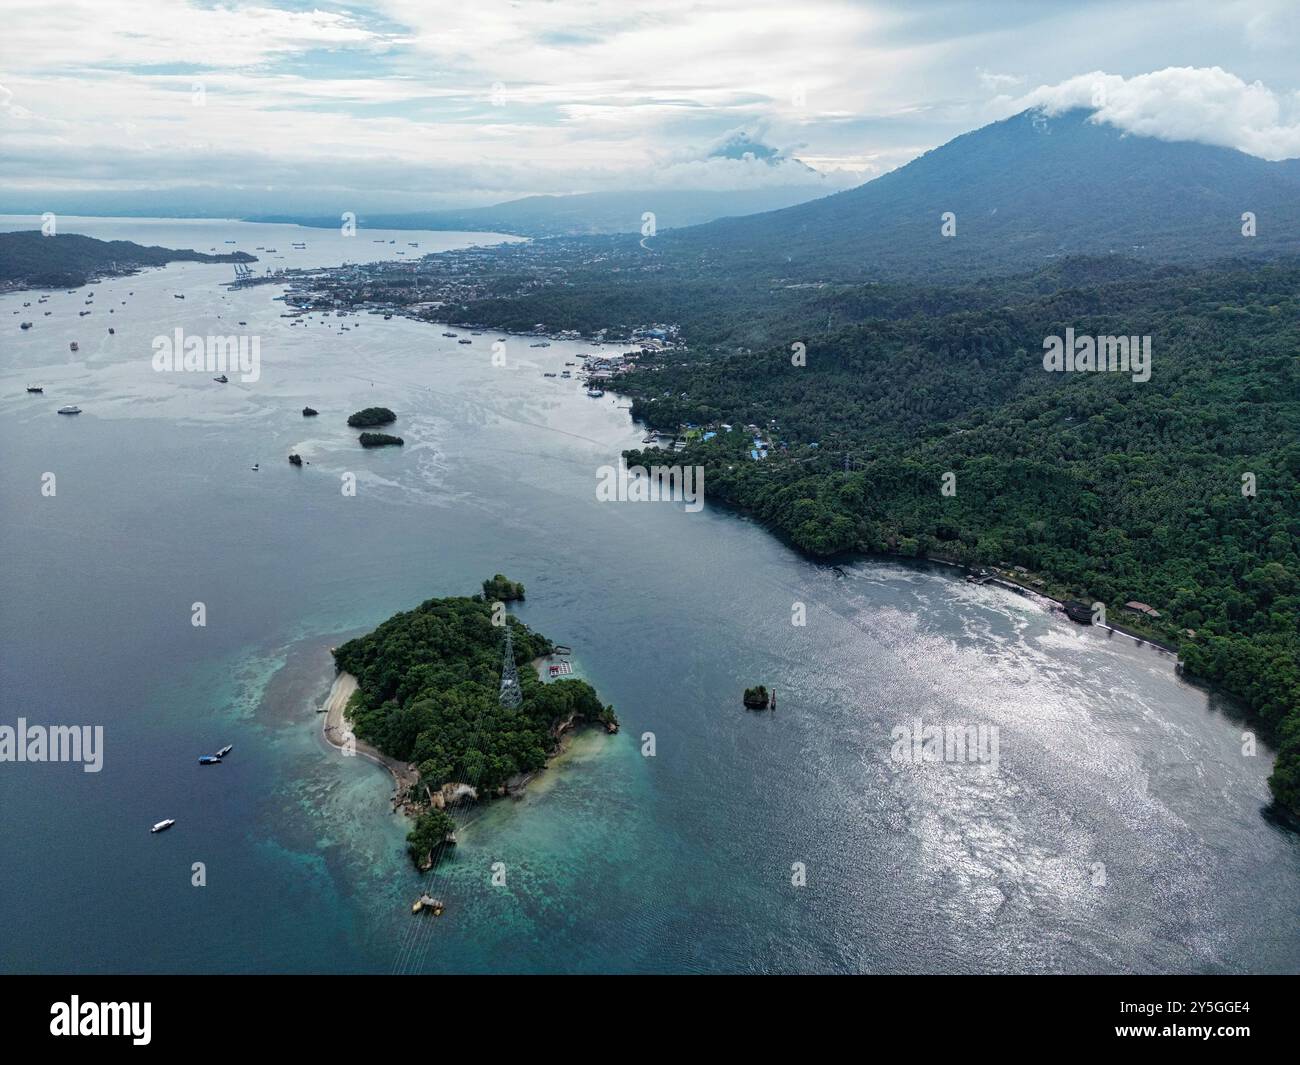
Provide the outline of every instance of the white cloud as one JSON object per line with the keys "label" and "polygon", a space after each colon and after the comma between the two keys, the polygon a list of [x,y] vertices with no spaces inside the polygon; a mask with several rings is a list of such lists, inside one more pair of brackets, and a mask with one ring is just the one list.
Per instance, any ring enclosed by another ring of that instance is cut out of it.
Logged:
{"label": "white cloud", "polygon": [[[569,0],[478,0],[457,4],[410,0],[352,0],[347,7],[323,12],[289,0],[7,0],[7,28],[0,41],[0,131],[0,169],[11,188],[229,187],[231,181],[333,196],[339,188],[398,209],[434,196],[442,203],[531,193],[734,182],[736,188],[807,180],[798,167],[745,167],[707,159],[709,146],[730,129],[762,130],[762,140],[843,183],[874,176],[977,125],[1033,103],[1091,102],[1091,74],[1014,99],[1024,88],[1093,68],[1146,69],[1186,57],[1235,69],[1294,90],[1294,65],[1278,42],[1294,36],[1293,0],[1128,0],[1122,9],[1072,5],[945,7],[943,11],[891,0]],[[1102,74],[1110,97],[1100,119],[1159,136],[1192,136],[1274,157],[1294,153],[1293,97],[1245,83],[1207,66],[1179,85],[1168,71],[1128,79]],[[193,107],[193,82],[206,87],[205,107]]]}
{"label": "white cloud", "polygon": [[1012,111],[1038,106],[1053,114],[1073,108],[1093,109],[1095,121],[1104,122],[1125,131],[1171,141],[1191,141],[1233,148],[1270,160],[1300,156],[1300,94],[1280,95],[1259,82],[1249,83],[1220,68],[1173,67],[1129,78],[1099,71],[1074,77],[1059,84],[1039,87],[1009,104]]}
{"label": "white cloud", "polygon": [[1022,84],[1025,80],[1023,76],[991,72],[981,68],[977,70],[977,75],[982,86],[986,89],[993,91],[998,91]]}

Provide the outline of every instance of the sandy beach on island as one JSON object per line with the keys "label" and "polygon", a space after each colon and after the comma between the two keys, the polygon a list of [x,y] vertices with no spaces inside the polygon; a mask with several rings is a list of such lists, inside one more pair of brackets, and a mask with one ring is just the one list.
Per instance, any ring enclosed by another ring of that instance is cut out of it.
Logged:
{"label": "sandy beach on island", "polygon": [[357,677],[349,673],[339,672],[336,676],[324,704],[324,719],[322,731],[325,739],[334,748],[342,750],[350,738],[355,754],[387,768],[395,781],[394,807],[418,781],[418,774],[406,764],[386,756],[369,744],[353,736],[345,718],[345,711],[349,700],[358,687]]}

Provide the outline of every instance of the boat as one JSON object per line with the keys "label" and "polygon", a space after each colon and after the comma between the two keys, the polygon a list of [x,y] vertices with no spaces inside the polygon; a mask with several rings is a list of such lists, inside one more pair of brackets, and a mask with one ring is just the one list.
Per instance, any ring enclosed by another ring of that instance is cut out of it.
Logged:
{"label": "boat", "polygon": [[557,377],[557,374],[553,372],[544,372],[543,375],[544,377],[553,378]]}
{"label": "boat", "polygon": [[233,745],[226,745],[218,751],[216,756],[219,758],[223,758],[230,753],[233,748]]}
{"label": "boat", "polygon": [[32,322],[21,322],[20,325],[20,329],[24,330],[28,330],[32,328]]}
{"label": "boat", "polygon": [[176,823],[174,819],[166,819],[154,824],[151,828],[151,833],[157,833],[170,828]]}
{"label": "boat", "polygon": [[185,298],[184,294],[173,294],[175,299],[185,299]]}
{"label": "boat", "polygon": [[549,347],[551,343],[543,341],[544,342],[539,342],[531,343],[529,347],[536,348],[542,348]]}
{"label": "boat", "polygon": [[234,244],[237,242],[234,240],[227,240],[223,242],[226,244]]}
{"label": "boat", "polygon": [[110,335],[114,335],[115,334],[115,330],[113,327],[109,327],[108,331]]}
{"label": "boat", "polygon": [[454,332],[446,331],[441,334],[445,337],[449,337],[453,338],[458,336],[458,334]]}
{"label": "boat", "polygon": [[208,755],[206,756],[202,756],[198,759],[199,765],[204,765],[221,764],[221,758],[216,755]]}
{"label": "boat", "polygon": [[74,405],[69,405],[58,408],[57,413],[65,415],[73,415],[81,413],[81,407]]}
{"label": "boat", "polygon": [[561,378],[566,379],[571,379],[572,376],[570,371],[564,370],[561,374]]}
{"label": "boat", "polygon": [[296,453],[292,453],[287,457],[290,464],[300,467],[303,465],[303,461],[300,455]]}
{"label": "boat", "polygon": [[222,374],[212,379],[219,383],[228,383],[228,377],[224,374]]}
{"label": "boat", "polygon": [[78,343],[74,341],[70,343],[70,349],[72,352],[76,352],[80,349]]}
{"label": "boat", "polygon": [[28,385],[26,388],[26,392],[31,393],[43,393],[43,386],[37,386]]}
{"label": "boat", "polygon": [[472,344],[472,340],[467,338],[463,338],[457,341],[459,344],[466,345]]}
{"label": "boat", "polygon": [[604,395],[603,390],[598,388],[588,388],[586,392],[587,397],[598,398]]}
{"label": "boat", "polygon": [[255,471],[260,471],[260,463],[254,463],[250,468],[250,470]]}

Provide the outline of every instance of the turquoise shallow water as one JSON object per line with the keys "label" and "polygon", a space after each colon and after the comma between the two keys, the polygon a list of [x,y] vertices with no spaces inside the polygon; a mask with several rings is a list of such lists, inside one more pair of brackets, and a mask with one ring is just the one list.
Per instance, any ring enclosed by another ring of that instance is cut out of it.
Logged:
{"label": "turquoise shallow water", "polygon": [[[11,971],[1296,971],[1300,964],[1300,845],[1262,816],[1270,757],[1243,758],[1232,710],[1176,678],[1170,656],[1067,624],[1017,595],[963,584],[948,573],[871,559],[837,569],[801,559],[751,523],[713,508],[596,502],[596,469],[641,438],[618,399],[588,400],[577,384],[541,377],[591,345],[508,341],[506,369],[490,364],[491,333],[463,347],[431,327],[367,316],[289,327],[272,288],[226,293],[229,267],[181,265],[95,286],[95,314],[78,319],[87,292],[54,294],[36,318],[20,294],[0,297],[0,543],[3,722],[102,723],[107,733],[103,773],[62,765],[0,765],[0,968]],[[320,738],[318,708],[330,681],[328,647],[429,596],[469,592],[498,570],[528,585],[520,618],[575,650],[580,671],[621,714],[619,736],[588,735],[521,800],[479,807],[435,885],[450,907],[442,920],[412,920],[408,905],[424,884],[406,860],[384,770],[334,753]],[[153,372],[150,340],[171,330],[225,332],[233,318],[262,337],[262,376],[255,384]],[[909,767],[890,761],[890,730],[915,719],[999,728],[1000,772],[959,765]],[[295,236],[234,223],[94,222],[93,234],[178,246],[287,245]],[[401,451],[362,452],[343,422],[348,411],[377,402],[398,410]],[[760,679],[780,689],[776,714],[746,714],[738,693]],[[199,770],[196,756],[234,742],[226,765]],[[312,255],[365,258],[334,246],[306,231]],[[478,238],[420,234],[423,250]],[[207,627],[189,624],[193,602],[206,603]],[[807,604],[807,627],[790,625],[793,602]],[[156,838],[146,828],[166,815],[178,826]],[[194,861],[206,863],[207,887],[190,886]],[[52,414],[65,401],[85,408],[76,419]],[[57,474],[57,496],[39,493],[46,472]],[[356,474],[357,496],[340,494],[343,474]],[[804,863],[807,886],[791,886],[793,864]],[[656,756],[641,756],[643,734],[654,733]]]}

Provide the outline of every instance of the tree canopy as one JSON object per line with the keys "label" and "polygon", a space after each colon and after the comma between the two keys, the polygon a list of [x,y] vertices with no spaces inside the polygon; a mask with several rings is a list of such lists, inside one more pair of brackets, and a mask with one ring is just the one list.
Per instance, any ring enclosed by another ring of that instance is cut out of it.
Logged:
{"label": "tree canopy", "polygon": [[348,708],[355,734],[392,757],[417,764],[422,784],[435,788],[452,781],[472,784],[482,792],[496,790],[515,774],[540,769],[558,745],[557,725],[570,721],[613,722],[614,712],[584,680],[566,679],[543,684],[529,661],[550,652],[552,642],[507,615],[523,697],[521,705],[512,709],[499,703],[505,627],[493,624],[492,604],[479,596],[429,599],[413,610],[397,614],[365,636],[347,642],[334,651],[337,667],[358,677],[359,686]]}

